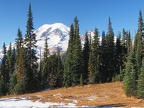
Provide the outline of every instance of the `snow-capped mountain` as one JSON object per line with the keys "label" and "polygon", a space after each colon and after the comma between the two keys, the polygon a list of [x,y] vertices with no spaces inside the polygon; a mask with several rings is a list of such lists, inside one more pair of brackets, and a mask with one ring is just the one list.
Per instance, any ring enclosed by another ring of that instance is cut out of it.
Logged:
{"label": "snow-capped mountain", "polygon": [[[40,55],[42,55],[44,50],[46,36],[47,38],[48,46],[50,54],[54,53],[58,51],[60,51],[60,53],[62,53],[66,52],[68,46],[69,36],[70,28],[65,25],[61,23],[56,23],[52,24],[45,24],[40,27],[34,31],[34,32],[36,36],[37,44],[36,42],[37,50],[36,48],[37,52],[37,55],[40,59]],[[2,58],[3,57],[2,50],[1,48],[0,50],[0,58]],[[12,43],[12,48],[15,47],[15,43]],[[7,48],[8,51],[9,46],[10,45],[6,46]]]}
{"label": "snow-capped mountain", "polygon": [[37,45],[36,43],[37,47],[38,56],[39,56],[41,51],[41,54],[44,50],[45,42],[45,40],[47,36],[47,40],[50,54],[57,52],[59,50],[61,53],[66,51],[68,46],[69,34],[70,28],[61,23],[56,23],[52,24],[45,24],[40,27],[36,30],[34,32],[36,35]]}
{"label": "snow-capped mountain", "polygon": [[[56,53],[56,52],[60,51],[61,54],[65,53],[67,49],[68,45],[69,37],[70,28],[65,25],[61,23],[56,23],[52,24],[45,24],[40,27],[34,31],[34,32],[36,36],[37,44],[36,42],[37,50],[36,48],[37,52],[37,56],[39,59],[41,54],[41,58],[42,57],[44,50],[46,36],[47,38],[48,46],[50,54]],[[84,35],[80,35],[80,37],[82,45],[83,46],[85,38],[85,36]],[[89,32],[88,30],[88,35],[93,37],[94,35],[94,33],[91,29]],[[0,53],[0,58],[2,58],[3,57],[2,50],[1,48]],[[12,43],[12,47],[15,47],[15,43]],[[7,49],[8,51],[9,46],[8,44]]]}

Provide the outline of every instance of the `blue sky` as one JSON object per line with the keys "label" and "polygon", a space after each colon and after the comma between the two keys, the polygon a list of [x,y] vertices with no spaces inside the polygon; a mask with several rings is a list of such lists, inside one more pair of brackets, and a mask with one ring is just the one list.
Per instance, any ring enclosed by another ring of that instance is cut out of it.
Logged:
{"label": "blue sky", "polygon": [[139,10],[142,10],[144,17],[144,0],[0,0],[0,46],[2,49],[2,46],[4,42],[8,45],[10,42],[14,42],[16,37],[17,37],[17,30],[19,27],[22,31],[24,37],[25,34],[27,17],[28,6],[30,2],[32,6],[33,15],[34,19],[34,28],[36,29],[42,25],[45,24],[50,24],[58,22],[62,23],[68,26],[72,23],[75,16],[77,16],[79,20],[80,30],[80,34],[84,34],[86,30],[93,30],[97,27],[99,30],[100,36],[103,29],[107,33],[108,17],[112,17],[111,18],[112,25],[115,35],[117,35],[119,30],[120,31],[124,28],[131,31],[133,37],[137,29],[138,21],[138,16]]}

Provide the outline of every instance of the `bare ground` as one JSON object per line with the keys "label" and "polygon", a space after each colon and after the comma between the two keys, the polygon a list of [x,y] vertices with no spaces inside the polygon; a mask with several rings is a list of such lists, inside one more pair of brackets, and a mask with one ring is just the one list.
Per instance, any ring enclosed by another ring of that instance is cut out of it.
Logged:
{"label": "bare ground", "polygon": [[126,108],[133,107],[144,107],[144,100],[142,99],[138,99],[134,97],[126,97],[126,96],[123,89],[123,84],[120,82],[115,82],[111,83],[97,84],[84,85],[83,87],[81,86],[72,87],[68,88],[59,88],[57,89],[44,91],[35,93],[20,95],[6,96],[1,98],[14,97],[28,97],[28,99],[30,99],[34,101],[36,101],[38,100],[42,102],[55,102],[62,103],[60,102],[69,103],[73,103],[77,105],[78,106],[86,105],[87,106],[106,106],[123,107],[128,107]]}

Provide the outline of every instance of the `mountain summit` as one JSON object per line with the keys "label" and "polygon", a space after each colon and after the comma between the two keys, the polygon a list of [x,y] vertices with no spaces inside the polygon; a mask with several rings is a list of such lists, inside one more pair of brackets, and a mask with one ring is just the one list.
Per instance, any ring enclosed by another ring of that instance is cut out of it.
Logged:
{"label": "mountain summit", "polygon": [[40,50],[42,53],[44,49],[45,42],[46,36],[48,40],[47,39],[48,43],[48,46],[50,53],[51,54],[58,51],[59,50],[61,52],[65,52],[67,50],[69,37],[70,28],[61,23],[55,23],[53,24],[45,24],[40,27],[36,30],[34,32],[36,35],[37,45],[36,43],[37,47],[38,55],[40,54]]}

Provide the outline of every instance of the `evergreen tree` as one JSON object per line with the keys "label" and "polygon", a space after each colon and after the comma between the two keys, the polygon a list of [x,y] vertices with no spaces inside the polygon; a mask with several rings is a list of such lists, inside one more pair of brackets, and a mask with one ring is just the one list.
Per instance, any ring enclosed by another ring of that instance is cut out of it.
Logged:
{"label": "evergreen tree", "polygon": [[93,54],[92,50],[93,52],[92,48],[93,50],[92,44],[92,40],[90,35],[89,46],[89,50],[90,48],[89,54],[88,67],[88,82],[91,83],[93,82],[92,76],[93,70],[93,61],[92,63],[93,59],[92,53]]}
{"label": "evergreen tree", "polygon": [[61,58],[60,52],[59,50],[57,57],[57,64],[58,62],[57,66],[58,64],[57,69],[57,85],[58,87],[62,87],[63,85],[63,78],[64,70],[64,66],[63,62]]}
{"label": "evergreen tree", "polygon": [[73,66],[73,56],[74,42],[74,28],[73,24],[71,24],[70,29],[70,37],[69,35],[70,39],[69,37],[68,48],[67,49],[66,56],[64,66],[64,80],[63,84],[66,88],[67,87],[72,85],[71,80],[72,82],[72,77],[71,77]]}
{"label": "evergreen tree", "polygon": [[80,75],[82,74],[83,68],[83,60],[82,51],[80,38],[79,33],[79,26],[77,17],[75,17],[74,20],[74,25],[72,24],[70,28],[70,37],[67,51],[66,56],[65,64],[64,69],[64,84],[67,88],[67,86],[76,85],[80,84]]}
{"label": "evergreen tree", "polygon": [[143,57],[142,64],[142,65],[140,73],[138,80],[137,89],[137,97],[140,98],[144,98],[144,82],[143,84],[144,80],[144,59]]}
{"label": "evergreen tree", "polygon": [[99,35],[98,30],[96,27],[94,34],[94,39],[92,43],[91,50],[91,57],[92,55],[91,59],[90,63],[91,61],[91,67],[92,65],[91,69],[92,69],[91,73],[89,73],[89,83],[98,83],[100,81],[100,77],[99,64]]}
{"label": "evergreen tree", "polygon": [[38,86],[38,90],[42,90],[44,88],[42,76],[43,76],[42,73],[42,69],[43,63],[42,65],[43,60],[42,59],[41,48],[39,48],[40,52],[40,59],[39,57],[40,60],[38,66],[38,74],[37,78]]}
{"label": "evergreen tree", "polygon": [[18,29],[16,41],[16,48],[17,49],[13,48],[12,53],[12,57],[13,65],[11,66],[13,69],[12,73],[10,73],[10,91],[9,89],[10,93],[10,94],[14,94],[17,93],[16,87],[17,83],[19,83],[21,79],[22,76],[20,76],[21,71],[23,71],[23,69],[21,65],[19,65],[22,58],[20,57],[22,57],[22,53],[24,53],[23,43],[22,32],[21,33],[20,29]]}
{"label": "evergreen tree", "polygon": [[132,49],[132,45],[131,34],[129,30],[127,33],[127,53],[129,54]]}
{"label": "evergreen tree", "polygon": [[[122,45],[126,47],[126,39],[127,41],[126,36],[126,32],[124,28],[122,30]],[[125,51],[126,53],[126,50]]]}
{"label": "evergreen tree", "polygon": [[14,70],[15,63],[15,59],[16,53],[15,55],[16,51],[15,53],[15,48],[12,49],[12,47],[11,42],[9,48],[7,52],[8,60],[8,68],[9,74],[12,74]]}
{"label": "evergreen tree", "polygon": [[106,35],[106,41],[107,53],[107,57],[106,62],[107,60],[107,67],[106,65],[107,71],[107,75],[106,73],[107,79],[107,81],[110,82],[111,81],[114,74],[114,68],[115,64],[113,64],[114,62],[114,34],[111,21],[110,17],[109,16],[108,25],[108,31]]}
{"label": "evergreen tree", "polygon": [[16,61],[17,63],[20,55],[20,50],[23,44],[22,31],[21,33],[20,27],[17,32],[16,45],[16,57],[17,61]]}
{"label": "evergreen tree", "polygon": [[[143,23],[142,12],[143,11],[139,10],[139,14],[138,23],[138,30],[137,30],[139,33],[142,33],[143,29]],[[143,34],[141,34],[141,35],[142,35]]]}
{"label": "evergreen tree", "polygon": [[129,56],[128,55],[128,60],[126,64],[125,74],[124,79],[124,89],[127,96],[135,96],[136,92],[136,73],[134,67],[134,62],[133,62],[135,59],[133,51],[132,50]]}
{"label": "evergreen tree", "polygon": [[15,70],[13,74],[10,74],[10,80],[9,93],[12,94],[16,94],[16,88],[15,88],[17,83],[16,74]]}
{"label": "evergreen tree", "polygon": [[28,92],[35,91],[36,91],[37,87],[38,87],[36,79],[37,75],[37,64],[36,49],[36,43],[35,34],[33,32],[34,28],[33,27],[33,16],[31,8],[31,4],[30,3],[28,13],[28,17],[26,29],[25,42],[26,49],[25,51],[26,57],[25,55],[26,59],[25,57],[26,73],[26,87],[28,88],[26,88]]}
{"label": "evergreen tree", "polygon": [[16,54],[15,48],[12,49],[12,47],[11,42],[9,48],[7,52],[8,54],[7,53],[8,57],[8,69],[10,78],[9,81],[10,79],[9,84],[9,93],[12,94],[14,93],[14,88],[16,83],[15,78],[15,73],[14,72],[15,68]]}
{"label": "evergreen tree", "polygon": [[142,37],[143,32],[142,34],[143,26],[143,24],[142,13],[143,12],[139,11],[138,25],[138,29],[135,37],[134,47],[135,51],[136,62],[135,60],[136,68],[135,66],[137,73],[136,77],[137,75],[137,79],[140,73],[140,69],[142,64],[142,59],[143,53],[142,55],[143,51],[143,43],[142,39],[143,35]]}
{"label": "evergreen tree", "polygon": [[[127,38],[126,33],[126,32],[124,28],[123,27],[122,34],[122,38],[121,42],[122,50],[122,57],[121,57],[123,61],[122,65],[123,64],[124,64],[125,61],[126,63],[127,51],[127,45],[126,44],[127,40],[126,36]],[[126,67],[123,65],[122,68],[123,69]]]}
{"label": "evergreen tree", "polygon": [[13,68],[12,65],[13,60],[12,59],[12,47],[10,42],[9,48],[7,52],[8,62],[8,68],[9,74],[12,73],[13,70],[11,69]]}
{"label": "evergreen tree", "polygon": [[2,96],[6,95],[6,89],[5,88],[3,76],[0,76],[0,96]]}
{"label": "evergreen tree", "polygon": [[63,78],[62,79],[63,75],[63,67],[61,59],[59,54],[57,55],[58,54],[54,54],[50,56],[49,59],[50,66],[49,67],[49,71],[50,73],[48,79],[49,83],[48,81],[49,85],[50,88],[61,87],[62,85],[61,86],[62,82]]}
{"label": "evergreen tree", "polygon": [[[118,75],[120,74],[120,68],[122,64],[121,53],[122,55],[122,48],[120,38],[121,40],[121,34],[119,33],[116,40],[116,45],[115,49],[116,47],[115,52],[115,58],[114,62],[115,66],[114,69],[115,67],[115,73],[113,74]],[[123,79],[123,75],[121,72],[122,77],[121,75],[121,79]],[[120,78],[119,79],[120,81]]]}
{"label": "evergreen tree", "polygon": [[15,89],[16,87],[16,92],[17,94],[21,94],[26,92],[26,70],[24,56],[24,49],[22,46],[20,49],[19,55],[20,53],[17,66],[16,75],[16,81],[17,83]]}
{"label": "evergreen tree", "polygon": [[76,85],[80,84],[80,76],[83,70],[83,65],[82,67],[83,62],[82,51],[80,38],[79,33],[79,26],[78,22],[79,22],[76,16],[74,19],[74,36],[75,34],[74,39],[74,44],[73,48],[74,46],[73,53],[73,64],[72,79],[72,85]]}
{"label": "evergreen tree", "polygon": [[100,49],[99,47],[100,51],[99,57],[100,59],[99,58],[100,66],[100,72],[101,76],[100,74],[101,79],[100,77],[101,81],[102,82],[106,82],[107,80],[107,75],[106,77],[107,71],[106,67],[107,68],[106,66],[107,64],[106,58],[107,60],[107,53],[106,42],[106,38],[104,30],[102,33],[102,39]]}
{"label": "evergreen tree", "polygon": [[1,69],[2,81],[4,81],[5,93],[5,95],[7,91],[9,86],[9,80],[10,78],[8,68],[8,60],[6,48],[5,44],[4,42],[3,49],[3,56],[1,65]]}
{"label": "evergreen tree", "polygon": [[49,51],[48,47],[47,36],[45,40],[45,45],[43,57],[42,64],[42,84],[43,88],[49,87],[48,86],[48,77],[50,73],[49,72],[49,62],[48,61]]}
{"label": "evergreen tree", "polygon": [[83,76],[83,79],[85,83],[87,83],[88,77],[88,68],[89,54],[90,53],[89,40],[88,34],[86,31],[85,37],[85,41],[83,51],[82,55],[83,53],[83,61],[84,59],[83,63],[84,63],[83,75],[80,76]]}
{"label": "evergreen tree", "polygon": [[136,68],[135,66],[137,73],[137,79],[140,73],[140,69],[142,64],[142,42],[141,37],[138,33],[136,36],[137,40],[137,44],[135,52],[136,61],[135,59]]}

